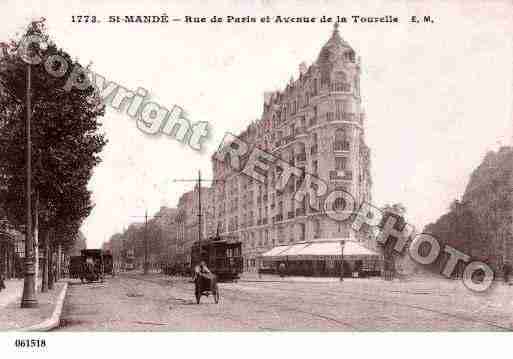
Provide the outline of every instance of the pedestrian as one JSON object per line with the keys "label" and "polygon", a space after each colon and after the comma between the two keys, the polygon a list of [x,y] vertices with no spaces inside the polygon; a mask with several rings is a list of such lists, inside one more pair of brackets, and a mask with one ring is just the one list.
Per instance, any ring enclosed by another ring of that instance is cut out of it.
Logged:
{"label": "pedestrian", "polygon": [[6,289],[5,283],[4,276],[3,272],[0,272],[0,292],[2,289]]}
{"label": "pedestrian", "polygon": [[504,264],[503,273],[504,271],[504,279],[505,283],[509,283],[509,279],[511,272],[511,266],[508,264]]}
{"label": "pedestrian", "polygon": [[278,269],[280,277],[283,278],[285,274],[285,265],[282,261],[279,265]]}

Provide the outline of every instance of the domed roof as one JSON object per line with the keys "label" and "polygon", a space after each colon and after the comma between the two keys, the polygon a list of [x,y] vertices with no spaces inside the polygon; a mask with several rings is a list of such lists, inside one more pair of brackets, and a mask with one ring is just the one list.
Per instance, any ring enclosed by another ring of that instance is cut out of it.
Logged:
{"label": "domed roof", "polygon": [[340,55],[347,50],[355,51],[351,47],[340,35],[338,30],[339,24],[335,22],[333,32],[330,38],[322,48],[319,54],[318,61],[320,63],[328,62],[334,55]]}

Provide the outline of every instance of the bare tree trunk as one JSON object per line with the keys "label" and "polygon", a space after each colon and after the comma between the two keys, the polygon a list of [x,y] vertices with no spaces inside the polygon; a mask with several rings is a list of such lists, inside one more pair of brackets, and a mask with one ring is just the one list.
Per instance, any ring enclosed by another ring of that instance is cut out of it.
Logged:
{"label": "bare tree trunk", "polygon": [[53,268],[54,264],[53,251],[53,246],[49,245],[48,258],[48,288],[51,290],[55,289],[54,288],[54,273]]}
{"label": "bare tree trunk", "polygon": [[49,237],[50,233],[48,230],[44,232],[43,237],[44,256],[43,263],[42,283],[41,290],[43,292],[47,292],[49,289],[49,256],[50,252],[49,245]]}
{"label": "bare tree trunk", "polygon": [[56,281],[60,280],[61,279],[62,257],[62,247],[60,243],[57,246],[57,261],[56,266],[57,270],[56,277]]}

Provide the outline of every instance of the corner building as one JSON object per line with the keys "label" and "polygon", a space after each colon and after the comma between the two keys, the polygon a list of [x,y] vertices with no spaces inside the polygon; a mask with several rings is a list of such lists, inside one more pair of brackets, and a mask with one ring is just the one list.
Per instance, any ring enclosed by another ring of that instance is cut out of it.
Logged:
{"label": "corner building", "polygon": [[[301,62],[297,79],[291,79],[283,91],[265,93],[262,118],[251,124],[238,137],[251,146],[256,146],[325,181],[329,192],[336,189],[342,189],[352,194],[358,207],[362,201],[371,201],[370,151],[364,140],[364,114],[361,103],[360,84],[360,61],[351,47],[340,35],[336,24],[331,37],[321,49],[317,59],[310,67]],[[322,239],[343,239],[359,241],[367,240],[350,229],[351,222],[336,222],[320,211],[310,208],[308,201],[298,202],[294,200],[294,193],[299,189],[302,179],[293,177],[282,192],[275,190],[278,173],[273,169],[267,173],[267,183],[263,184],[231,169],[228,161],[218,161],[214,155],[212,159],[215,182],[212,189],[213,224],[221,234],[234,235],[242,241],[245,271],[255,271],[258,267],[257,259],[260,254],[278,245]],[[319,198],[319,208],[323,208],[323,198]]]}

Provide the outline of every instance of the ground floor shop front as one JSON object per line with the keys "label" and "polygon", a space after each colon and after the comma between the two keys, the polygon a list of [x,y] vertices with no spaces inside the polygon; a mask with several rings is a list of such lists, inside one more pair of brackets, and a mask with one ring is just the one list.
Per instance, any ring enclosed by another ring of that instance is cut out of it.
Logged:
{"label": "ground floor shop front", "polygon": [[258,272],[262,273],[288,275],[303,276],[324,276],[337,277],[342,276],[363,277],[380,275],[383,268],[383,256],[366,248],[361,244],[355,241],[344,241],[343,247],[340,241],[326,240],[327,241],[318,240],[318,241],[298,243],[290,245],[284,245],[275,247],[264,253],[257,259],[258,265]]}

